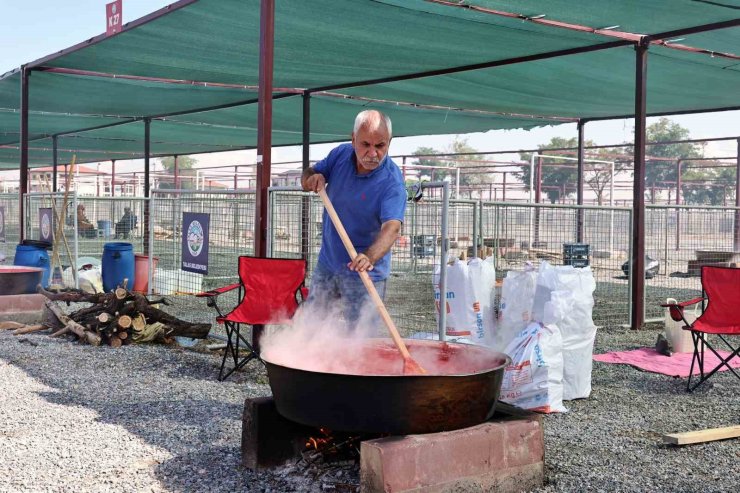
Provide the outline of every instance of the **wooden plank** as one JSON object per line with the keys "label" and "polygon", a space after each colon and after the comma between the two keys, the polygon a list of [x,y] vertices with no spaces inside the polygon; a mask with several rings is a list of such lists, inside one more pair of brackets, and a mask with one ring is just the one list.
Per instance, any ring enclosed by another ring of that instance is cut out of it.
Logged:
{"label": "wooden plank", "polygon": [[699,443],[740,437],[740,425],[735,426],[710,429],[688,432],[662,435],[664,443],[678,445],[683,445]]}

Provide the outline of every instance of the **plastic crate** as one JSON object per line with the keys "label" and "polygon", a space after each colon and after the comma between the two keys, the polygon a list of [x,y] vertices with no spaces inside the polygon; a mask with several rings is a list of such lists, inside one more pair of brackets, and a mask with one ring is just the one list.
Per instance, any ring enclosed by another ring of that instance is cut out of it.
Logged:
{"label": "plastic crate", "polygon": [[580,268],[589,266],[589,258],[585,257],[587,258],[568,258],[564,259],[564,265],[570,265],[577,268]]}
{"label": "plastic crate", "polygon": [[564,258],[577,257],[589,256],[590,252],[590,245],[583,243],[564,243],[563,246],[563,254]]}

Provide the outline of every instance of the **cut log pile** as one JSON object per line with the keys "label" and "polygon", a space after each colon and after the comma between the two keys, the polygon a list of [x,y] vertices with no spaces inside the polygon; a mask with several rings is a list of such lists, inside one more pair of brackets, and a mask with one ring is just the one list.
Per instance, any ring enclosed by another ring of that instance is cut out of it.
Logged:
{"label": "cut log pile", "polygon": [[[13,334],[23,334],[52,328],[51,336],[56,337],[67,334],[73,334],[81,341],[97,346],[103,343],[115,347],[136,342],[147,342],[152,341],[169,343],[177,336],[204,339],[208,334],[211,324],[191,323],[179,319],[159,309],[153,305],[169,304],[166,299],[150,300],[142,294],[131,292],[122,287],[108,293],[91,294],[78,290],[48,291],[40,286],[36,290],[46,297],[46,319],[42,324],[29,326],[12,322],[3,322],[0,328],[15,329]],[[90,305],[69,314],[64,312],[58,302],[71,303],[90,303]]]}

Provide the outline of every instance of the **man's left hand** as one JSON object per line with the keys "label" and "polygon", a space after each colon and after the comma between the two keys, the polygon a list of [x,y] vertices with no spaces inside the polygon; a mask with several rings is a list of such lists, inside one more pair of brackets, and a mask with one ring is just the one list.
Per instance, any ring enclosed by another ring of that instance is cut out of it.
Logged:
{"label": "man's left hand", "polygon": [[348,268],[352,271],[363,272],[373,270],[374,266],[370,259],[366,255],[362,253],[358,253],[354,259],[347,264]]}

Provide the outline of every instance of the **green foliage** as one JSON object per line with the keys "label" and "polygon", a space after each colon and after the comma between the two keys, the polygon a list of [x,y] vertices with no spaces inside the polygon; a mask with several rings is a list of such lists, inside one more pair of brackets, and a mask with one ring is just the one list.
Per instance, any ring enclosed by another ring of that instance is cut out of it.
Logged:
{"label": "green foliage", "polygon": [[[179,171],[187,170],[192,169],[197,162],[196,159],[189,156],[178,156],[177,160],[178,162],[178,167]],[[160,161],[166,171],[174,172],[174,165],[175,161],[174,157],[165,157],[160,159]]]}
{"label": "green foliage", "polygon": [[[194,189],[196,173],[193,168],[197,161],[196,159],[189,156],[178,156],[178,173],[180,177],[180,189]],[[174,157],[163,157],[160,161],[163,166],[165,171],[174,176],[175,161]],[[173,189],[175,185],[173,180],[159,183],[159,188],[164,189]]]}
{"label": "green foliage", "polygon": [[[420,157],[413,160],[410,164],[438,167],[460,167],[476,166],[476,162],[486,161],[485,155],[474,154],[478,151],[468,144],[467,139],[457,136],[449,146],[442,151],[428,147],[421,147],[416,149],[413,154]],[[484,183],[489,183],[493,181],[493,174],[487,173],[486,167],[480,170],[466,169],[460,169],[460,185],[472,185]],[[431,180],[433,170],[434,180],[442,180],[450,176],[450,181],[454,184],[457,171],[453,169],[441,169],[437,170],[427,169],[420,169],[419,174],[420,178]],[[469,154],[464,156],[449,156],[446,154],[459,154],[461,153]],[[438,157],[429,155],[441,155]]]}
{"label": "green foliage", "polygon": [[[646,188],[650,196],[650,202],[656,198],[652,196],[653,190],[662,188],[666,182],[676,182],[676,161],[679,157],[683,159],[703,157],[703,150],[698,144],[686,143],[654,145],[647,146],[646,153],[648,157],[667,158],[669,159],[646,159]],[[666,118],[661,118],[646,128],[646,134],[647,142],[658,142],[684,140],[691,138],[689,130]],[[634,153],[634,147],[628,147],[627,151],[631,157]]]}
{"label": "green foliage", "polygon": [[[430,147],[419,147],[413,152],[414,156],[420,156],[413,160],[412,160],[410,164],[436,167],[443,166],[447,166],[445,159],[428,156],[431,155],[440,154],[440,151]],[[447,176],[448,171],[442,169],[438,170],[434,170],[427,168],[422,168],[418,172],[420,179],[432,180],[432,171],[434,171],[434,178],[440,180]]]}
{"label": "green foliage", "polygon": [[711,205],[720,206],[733,203],[736,172],[735,168],[712,168],[720,163],[703,161],[700,168],[685,169],[682,174],[682,195],[683,203],[691,205]]}

